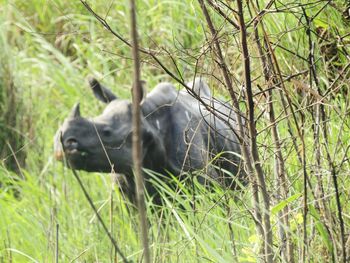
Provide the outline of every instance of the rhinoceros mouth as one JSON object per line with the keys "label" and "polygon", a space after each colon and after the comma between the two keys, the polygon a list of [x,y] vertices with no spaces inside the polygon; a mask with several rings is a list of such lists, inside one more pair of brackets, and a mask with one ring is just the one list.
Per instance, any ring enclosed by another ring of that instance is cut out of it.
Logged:
{"label": "rhinoceros mouth", "polygon": [[65,153],[67,160],[67,164],[73,169],[80,170],[84,170],[90,172],[110,172],[110,166],[106,163],[101,163],[101,161],[99,158],[95,158],[96,154],[90,152],[75,149],[67,151],[67,149]]}
{"label": "rhinoceros mouth", "polygon": [[65,153],[66,156],[70,163],[71,162],[85,162],[87,157],[89,156],[89,153],[87,151],[83,151],[78,149],[69,149],[71,150],[66,150]]}
{"label": "rhinoceros mouth", "polygon": [[88,152],[87,151],[83,151],[76,149],[72,149],[70,150],[66,150],[66,154],[69,155],[74,155],[81,156],[83,157],[88,155]]}
{"label": "rhinoceros mouth", "polygon": [[88,169],[91,164],[91,160],[90,160],[89,156],[91,156],[88,152],[79,150],[77,149],[73,149],[67,150],[66,148],[65,154],[67,161],[68,164],[71,168],[79,170],[90,170]]}
{"label": "rhinoceros mouth", "polygon": [[80,157],[84,158],[84,157],[88,156],[88,152],[87,151],[83,151],[76,149],[67,150],[66,148],[65,152],[61,151],[57,151],[55,152],[55,156],[56,160],[61,161],[63,160],[65,156],[70,159],[72,157]]}

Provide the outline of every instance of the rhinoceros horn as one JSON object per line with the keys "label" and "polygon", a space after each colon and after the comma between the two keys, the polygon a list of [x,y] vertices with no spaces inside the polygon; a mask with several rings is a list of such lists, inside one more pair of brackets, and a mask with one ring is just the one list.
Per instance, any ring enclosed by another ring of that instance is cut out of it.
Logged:
{"label": "rhinoceros horn", "polygon": [[78,103],[76,103],[73,107],[69,116],[69,117],[73,119],[81,116],[80,113],[80,104]]}

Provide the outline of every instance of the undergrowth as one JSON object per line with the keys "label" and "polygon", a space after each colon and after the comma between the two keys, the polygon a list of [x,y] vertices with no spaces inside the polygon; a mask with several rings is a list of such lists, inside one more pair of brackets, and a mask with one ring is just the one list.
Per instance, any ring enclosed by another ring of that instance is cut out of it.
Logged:
{"label": "undergrowth", "polygon": [[[74,103],[80,100],[83,116],[94,116],[102,111],[104,105],[95,102],[86,82],[87,75],[93,75],[123,98],[130,98],[132,67],[130,49],[106,31],[85,9],[79,1],[0,0],[0,144],[0,262],[53,262],[56,258],[61,262],[119,262],[116,253],[84,197],[70,170],[53,159],[53,136]],[[147,209],[149,222],[150,248],[155,262],[255,262],[259,259],[260,238],[256,233],[253,212],[251,187],[234,192],[214,187],[209,191],[196,183],[194,188],[187,182],[178,182],[181,194],[175,193],[160,180],[153,183],[162,191],[163,206],[157,207],[148,200]],[[219,68],[209,55],[210,47],[205,21],[196,1],[171,1],[139,0],[138,15],[141,46],[156,50],[158,56],[167,67],[186,80],[191,79],[197,70],[207,78],[215,94],[224,99],[229,98],[223,88]],[[285,83],[295,107],[302,110],[297,117],[305,123],[306,158],[310,188],[317,191],[317,180],[314,171],[315,158],[314,149],[313,117],[304,101],[313,99],[306,87],[309,67],[307,61],[309,49],[304,20],[300,19],[302,11],[297,5],[300,1],[275,4],[293,11],[267,14],[264,21],[284,78],[302,71],[299,78]],[[259,143],[272,202],[271,219],[275,239],[276,261],[280,260],[278,236],[279,214],[286,205],[290,206],[290,226],[293,240],[297,247],[303,247],[303,187],[302,174],[298,153],[302,149],[295,149],[281,108],[278,107],[279,127],[289,184],[289,197],[283,200],[276,197],[276,183],[273,174],[273,147],[265,110],[266,97],[258,93],[266,88],[261,72],[260,60],[251,31],[249,37],[252,60],[252,68],[258,115]],[[99,211],[123,252],[132,261],[139,261],[142,257],[138,231],[137,212],[133,206],[126,202],[108,174],[79,172]],[[340,189],[344,220],[348,239],[350,222],[349,199],[350,193],[348,148],[350,144],[349,101],[349,82],[345,81],[325,102],[328,119],[328,148],[335,163]],[[337,60],[330,60],[325,51],[336,38],[347,34],[348,22],[342,18],[339,9],[345,8],[340,1],[335,1],[333,6],[328,6],[314,22],[312,30],[325,31],[323,40],[316,39],[314,52],[317,56],[320,83],[324,92],[349,60],[349,37],[345,37],[335,46],[339,53]],[[308,258],[310,262],[330,262],[336,249],[318,206],[317,197],[311,194],[308,201]],[[241,76],[243,71],[236,29],[212,12],[215,25],[219,28],[223,47],[238,91],[242,87]],[[129,34],[128,0],[118,1],[102,1],[91,3],[92,8],[104,17],[114,30],[127,38]],[[161,81],[173,81],[150,57],[142,56],[142,76],[150,89]],[[327,208],[334,216],[337,211],[330,171],[323,170],[323,179]],[[310,17],[320,10],[320,4],[306,7]],[[332,229],[335,238],[340,231]],[[17,162],[12,159],[13,154],[18,158]],[[8,112],[15,113],[8,119]],[[296,257],[301,257],[300,252],[296,251]],[[247,14],[247,22],[252,18]]]}

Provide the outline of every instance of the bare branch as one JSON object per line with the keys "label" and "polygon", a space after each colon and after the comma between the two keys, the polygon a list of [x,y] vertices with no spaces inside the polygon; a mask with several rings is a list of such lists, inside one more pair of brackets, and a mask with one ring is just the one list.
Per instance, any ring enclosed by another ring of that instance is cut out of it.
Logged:
{"label": "bare branch", "polygon": [[132,55],[134,63],[133,80],[133,100],[132,123],[132,153],[134,168],[134,174],[136,181],[136,197],[139,211],[140,221],[141,240],[143,244],[145,263],[151,263],[148,240],[148,230],[146,212],[145,204],[144,181],[142,170],[142,157],[141,134],[141,111],[140,107],[142,90],[142,86],[140,78],[141,71],[139,53],[138,38],[135,0],[130,0],[131,32],[131,37]]}
{"label": "bare branch", "polygon": [[[112,236],[102,218],[94,204],[80,177],[71,164],[68,158],[65,158],[70,166],[74,176],[78,182],[78,183],[84,194],[90,206],[93,210],[98,220],[102,226],[103,229],[113,245],[118,254],[120,255],[124,262],[130,262],[125,256],[117,244],[115,240]],[[64,144],[62,140],[62,133],[60,136],[61,145],[64,153],[66,152],[65,149]]]}

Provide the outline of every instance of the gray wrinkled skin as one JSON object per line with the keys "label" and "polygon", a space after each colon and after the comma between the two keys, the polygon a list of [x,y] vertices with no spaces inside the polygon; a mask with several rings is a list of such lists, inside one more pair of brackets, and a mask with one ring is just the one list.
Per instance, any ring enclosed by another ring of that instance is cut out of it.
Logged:
{"label": "gray wrinkled skin", "polygon": [[[204,183],[206,176],[214,179],[226,187],[234,188],[235,174],[242,181],[246,176],[241,168],[240,149],[237,137],[232,130],[236,125],[234,114],[228,105],[212,98],[209,88],[203,80],[197,79],[192,83],[188,84],[201,99],[212,106],[225,121],[219,119],[209,112],[194,98],[186,91],[177,91],[173,85],[168,83],[162,83],[156,86],[141,103],[142,116],[141,117],[143,157],[143,167],[165,175],[169,172],[175,176],[179,176],[184,173],[203,169],[202,175],[198,180]],[[130,101],[118,99],[111,91],[104,87],[94,79],[90,79],[90,85],[97,99],[108,104],[102,114],[94,118],[84,118],[80,115],[79,104],[75,106],[70,115],[56,133],[54,146],[57,159],[62,159],[63,154],[60,139],[61,135],[64,146],[65,154],[72,168],[92,172],[111,172],[112,168],[117,173],[124,174],[128,185],[128,195],[132,200],[135,192],[132,170],[132,147],[131,143],[132,131],[132,105]],[[146,188],[151,195],[155,192],[152,186],[146,179]],[[224,170],[229,171],[232,175],[224,174]]]}

